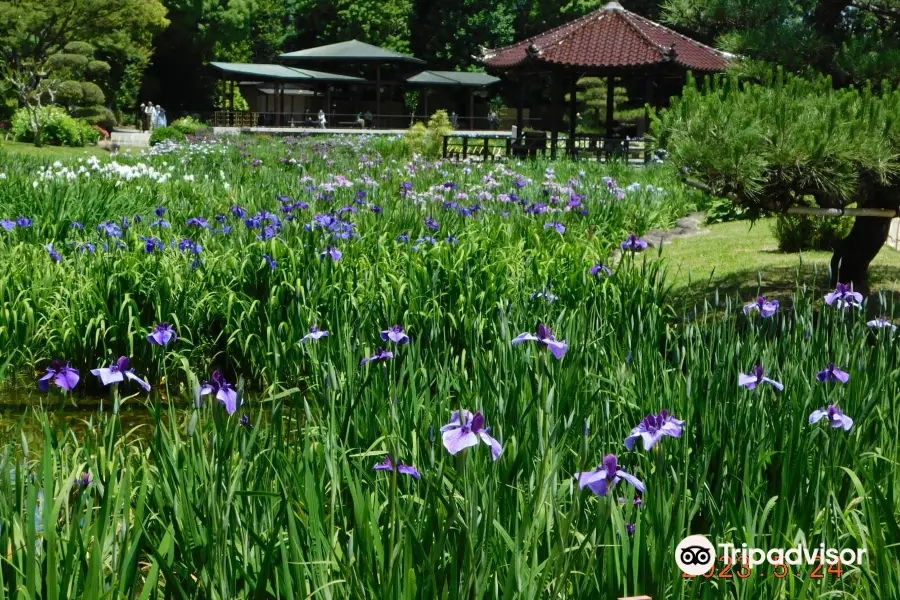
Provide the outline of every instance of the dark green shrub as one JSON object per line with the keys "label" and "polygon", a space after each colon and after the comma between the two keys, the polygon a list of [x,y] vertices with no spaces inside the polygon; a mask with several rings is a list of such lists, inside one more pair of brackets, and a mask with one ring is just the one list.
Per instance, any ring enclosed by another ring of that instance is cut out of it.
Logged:
{"label": "dark green shrub", "polygon": [[161,142],[169,140],[179,141],[183,141],[187,138],[184,133],[174,127],[163,127],[154,129],[150,137],[149,145],[153,146]]}
{"label": "dark green shrub", "polygon": [[86,75],[93,80],[100,79],[108,75],[111,70],[111,67],[106,61],[92,60],[87,63],[85,70]]}
{"label": "dark green shrub", "polygon": [[48,67],[53,71],[65,75],[75,75],[80,73],[84,70],[90,60],[85,56],[77,54],[66,54],[62,53],[50,56],[48,60]]}
{"label": "dark green shrub", "polygon": [[705,222],[709,224],[729,222],[746,219],[750,219],[750,212],[746,207],[738,205],[729,199],[717,198],[713,198],[705,209],[706,218]]}
{"label": "dark green shrub", "polygon": [[780,250],[786,252],[794,252],[810,250],[820,250],[831,251],[836,241],[846,237],[852,226],[852,219],[827,218],[811,216],[789,215],[779,215],[771,228],[777,241]]}
{"label": "dark green shrub", "polygon": [[109,132],[115,128],[117,122],[114,115],[110,110],[103,106],[97,105],[93,106],[86,106],[77,108],[72,111],[74,116],[83,120],[92,125],[97,125]]}
{"label": "dark green shrub", "polygon": [[[90,123],[71,117],[64,109],[58,106],[46,106],[42,117],[43,125],[41,140],[43,144],[72,146],[77,147],[96,142],[101,134],[92,128]],[[22,107],[13,116],[11,129],[15,140],[25,142],[34,143],[34,134],[28,110]]]}
{"label": "dark green shrub", "polygon": [[81,102],[83,106],[98,105],[102,105],[105,101],[105,95],[99,86],[91,82],[81,82],[81,85],[83,97]]}
{"label": "dark green shrub", "polygon": [[80,41],[73,41],[65,45],[63,49],[65,53],[69,54],[86,56],[87,57],[93,56],[95,49],[91,44]]}
{"label": "dark green shrub", "polygon": [[57,92],[56,100],[60,105],[73,106],[81,104],[83,97],[83,91],[81,82],[70,80],[61,83]]}

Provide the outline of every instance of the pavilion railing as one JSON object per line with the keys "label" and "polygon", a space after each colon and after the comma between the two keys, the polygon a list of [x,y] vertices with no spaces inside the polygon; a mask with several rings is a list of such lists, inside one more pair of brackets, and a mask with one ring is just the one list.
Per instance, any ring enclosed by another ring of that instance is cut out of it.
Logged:
{"label": "pavilion railing", "polygon": [[[319,128],[318,110],[308,112],[242,111],[219,110],[212,113],[210,122],[213,127],[231,127],[310,128]],[[364,112],[341,112],[325,113],[325,129],[379,129],[406,130],[415,123],[427,124],[429,118],[422,115],[396,114],[374,114]],[[472,118],[457,115],[455,128],[460,131],[496,131],[503,134],[511,129],[507,121],[494,122],[482,116]]]}
{"label": "pavilion railing", "polygon": [[651,154],[647,141],[642,138],[607,138],[600,134],[576,134],[571,140],[564,134],[554,139],[544,131],[525,131],[521,137],[517,139],[507,134],[451,134],[444,137],[443,144],[443,157],[453,159],[463,159],[474,157],[491,160],[503,157],[527,158],[568,156],[576,160],[583,159],[594,159],[600,161],[623,160],[630,163],[645,163],[649,161]]}

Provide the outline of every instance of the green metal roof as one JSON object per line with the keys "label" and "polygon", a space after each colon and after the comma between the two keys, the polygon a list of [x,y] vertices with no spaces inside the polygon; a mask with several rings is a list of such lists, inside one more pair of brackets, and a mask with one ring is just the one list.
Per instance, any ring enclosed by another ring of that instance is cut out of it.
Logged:
{"label": "green metal roof", "polygon": [[362,78],[343,75],[310,70],[293,68],[274,64],[260,64],[211,62],[210,66],[226,74],[256,79],[266,81],[322,81],[347,82],[365,82],[366,80]]}
{"label": "green metal roof", "polygon": [[293,52],[280,55],[281,59],[296,60],[319,61],[374,62],[400,62],[420,64],[425,64],[425,62],[415,57],[403,54],[356,40],[347,41]]}
{"label": "green metal roof", "polygon": [[409,84],[445,86],[476,87],[484,87],[498,82],[499,78],[484,73],[474,72],[438,71],[433,71],[427,70],[406,79]]}

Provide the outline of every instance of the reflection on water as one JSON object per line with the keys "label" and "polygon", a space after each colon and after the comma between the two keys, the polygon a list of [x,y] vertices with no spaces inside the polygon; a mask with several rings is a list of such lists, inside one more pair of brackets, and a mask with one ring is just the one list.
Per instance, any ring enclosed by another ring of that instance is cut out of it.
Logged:
{"label": "reflection on water", "polygon": [[[112,414],[112,405],[110,397],[84,396],[66,394],[64,406],[59,405],[59,396],[55,393],[44,393],[37,389],[17,388],[1,388],[0,393],[0,440],[11,441],[19,439],[18,433],[20,426],[30,440],[40,435],[41,428],[39,414],[45,413],[57,430],[71,429],[77,433],[88,427],[92,420],[96,422],[101,413]],[[123,431],[135,429],[135,434],[143,437],[151,434],[153,421],[151,409],[155,402],[160,402],[163,408],[168,408],[171,404],[155,393],[123,398],[119,407]],[[188,408],[188,404],[178,403],[172,406],[179,408]],[[167,411],[163,410],[161,418],[168,420]]]}

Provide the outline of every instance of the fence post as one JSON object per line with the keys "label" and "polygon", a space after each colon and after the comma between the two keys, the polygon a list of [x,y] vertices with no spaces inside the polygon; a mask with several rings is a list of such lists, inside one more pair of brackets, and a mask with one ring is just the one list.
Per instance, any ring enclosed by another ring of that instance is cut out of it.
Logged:
{"label": "fence post", "polygon": [[448,145],[449,137],[451,136],[445,135],[443,138],[443,158],[447,159],[448,155]]}
{"label": "fence post", "polygon": [[468,136],[464,136],[463,138],[462,149],[462,155],[463,159],[466,159],[467,155],[468,147]]}

